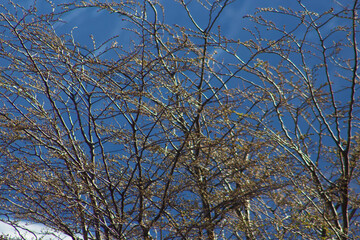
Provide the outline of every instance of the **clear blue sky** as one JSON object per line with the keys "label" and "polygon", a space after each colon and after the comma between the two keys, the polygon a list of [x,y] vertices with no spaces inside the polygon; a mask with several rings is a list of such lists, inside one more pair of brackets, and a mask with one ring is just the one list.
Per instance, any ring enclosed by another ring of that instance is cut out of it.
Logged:
{"label": "clear blue sky", "polygon": [[[96,41],[100,43],[110,37],[121,33],[120,39],[116,38],[119,44],[125,44],[129,38],[122,29],[128,25],[125,21],[121,21],[121,16],[103,11],[99,12],[95,9],[81,9],[69,13],[62,18],[67,24],[58,24],[54,26],[57,33],[67,33],[74,29],[74,35],[79,42],[90,43],[90,35],[93,35]],[[251,14],[258,8],[267,7],[275,7],[282,6],[294,9],[300,9],[296,0],[235,0],[231,5],[226,8],[222,15],[218,24],[222,26],[222,31],[226,37],[243,40],[247,38],[242,30],[243,27],[251,27],[252,23],[243,17],[246,15]],[[165,8],[165,22],[171,25],[189,26],[185,11],[181,9],[180,4],[172,0],[159,0]],[[322,12],[330,8],[330,6],[338,6],[335,0],[306,0],[301,2],[314,11]],[[206,24],[207,17],[204,11],[196,5],[196,1],[192,1],[193,5],[194,16],[197,21],[201,23]],[[52,10],[40,0],[37,4],[39,12]],[[23,6],[29,6],[32,4],[33,0],[25,0]],[[60,0],[55,3],[64,3],[69,1],[64,0]],[[351,1],[341,1],[345,4],[351,4]]]}

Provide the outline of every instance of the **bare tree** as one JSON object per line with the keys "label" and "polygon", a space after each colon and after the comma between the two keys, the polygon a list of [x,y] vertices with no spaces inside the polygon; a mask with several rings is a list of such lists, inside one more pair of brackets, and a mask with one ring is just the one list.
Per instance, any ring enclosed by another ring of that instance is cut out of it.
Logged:
{"label": "bare tree", "polygon": [[[259,25],[258,34],[254,34],[254,39],[246,43],[246,47],[259,54],[253,66],[248,65],[246,71],[258,78],[254,81],[252,77],[243,80],[265,96],[258,106],[262,113],[257,120],[263,127],[262,133],[265,139],[271,141],[281,149],[291,155],[296,168],[289,170],[287,176],[291,181],[291,191],[287,190],[283,197],[287,204],[279,204],[280,202],[263,203],[272,211],[273,220],[280,219],[279,225],[284,234],[292,228],[287,222],[294,226],[300,235],[310,239],[329,238],[345,239],[354,238],[359,231],[358,219],[359,195],[359,144],[359,97],[357,93],[359,89],[357,36],[358,30],[358,0],[346,5],[339,5],[320,13],[313,12],[298,0],[298,10],[282,8],[277,9],[267,8],[260,10],[250,18]],[[283,26],[276,22],[276,15],[285,15],[288,23],[293,27]],[[272,40],[271,35],[280,36]]]}
{"label": "bare tree", "polygon": [[[25,220],[40,223],[64,233],[73,239],[285,239],[302,237],[308,239],[330,238],[345,239],[355,238],[358,231],[358,178],[359,140],[357,54],[357,2],[321,13],[312,12],[299,1],[296,9],[260,9],[250,17],[258,26],[248,32],[253,37],[245,42],[222,35],[220,17],[233,1],[200,1],[192,3],[180,0],[175,3],[187,15],[187,26],[167,25],[166,18],[167,8],[155,1],[139,1],[82,1],[53,6],[53,13],[38,14],[35,7],[28,9],[10,2],[0,11],[1,27],[1,64],[0,96],[2,103],[0,115],[1,191],[0,206],[1,214],[10,220]],[[60,35],[54,28],[64,15],[81,8],[98,10],[117,15],[128,24],[121,34],[131,34],[133,41],[123,46],[116,35],[100,44],[93,39],[93,48],[80,44],[71,33]],[[290,21],[288,26],[276,25],[277,13]],[[208,13],[199,21],[193,11],[200,8]]]}

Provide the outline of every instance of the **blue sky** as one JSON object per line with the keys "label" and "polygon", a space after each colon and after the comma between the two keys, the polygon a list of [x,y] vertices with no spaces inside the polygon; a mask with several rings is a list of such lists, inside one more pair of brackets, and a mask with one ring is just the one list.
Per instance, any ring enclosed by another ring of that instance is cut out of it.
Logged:
{"label": "blue sky", "polygon": [[[89,40],[91,34],[99,43],[107,39],[108,37],[123,33],[122,28],[126,27],[127,23],[121,20],[121,16],[114,14],[110,14],[104,11],[99,12],[95,9],[80,9],[66,14],[62,19],[66,22],[63,24],[59,23],[54,26],[55,30],[59,33],[69,32],[73,28],[76,40],[80,42]],[[251,24],[244,16],[253,13],[257,8],[285,6],[291,8],[298,7],[296,0],[236,0],[227,7],[223,13],[219,22],[223,29],[225,35],[229,37],[242,38],[239,34],[243,27],[251,26]],[[165,0],[160,0],[166,10],[165,15],[165,22],[171,25],[186,25],[188,22],[184,19],[187,19],[186,14],[177,2]],[[327,9],[330,4],[334,5],[335,0],[318,0],[316,1],[302,1],[305,5],[309,4],[313,10],[321,11],[324,5]],[[206,16],[202,10],[195,5],[193,10],[196,14],[194,14],[195,19],[201,23],[206,23]],[[38,1],[37,6],[40,12],[47,11],[51,11],[47,4],[43,4],[43,1]],[[27,6],[32,5],[33,0],[28,0],[22,5]],[[127,36],[122,36],[121,40],[128,40]],[[69,1],[62,0],[55,3],[64,3]]]}

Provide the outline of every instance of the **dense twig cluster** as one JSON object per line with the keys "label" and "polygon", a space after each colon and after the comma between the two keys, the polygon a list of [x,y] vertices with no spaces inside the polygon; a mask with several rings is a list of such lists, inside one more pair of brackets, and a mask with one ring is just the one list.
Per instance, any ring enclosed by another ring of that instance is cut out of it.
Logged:
{"label": "dense twig cluster", "polygon": [[[0,12],[0,104],[0,131],[1,181],[0,214],[10,220],[23,220],[40,223],[64,233],[73,239],[339,239],[353,239],[360,230],[358,217],[359,199],[359,91],[357,34],[358,28],[358,2],[321,13],[312,12],[299,1],[298,9],[264,8],[247,17],[257,25],[249,31],[251,39],[241,41],[222,34],[221,25],[217,26],[224,11],[233,1],[228,0],[191,3],[181,0],[176,1],[187,17],[189,24],[185,26],[166,25],[166,8],[155,1],[138,1],[85,1],[60,5],[51,13],[39,14],[34,7],[27,9],[11,2],[3,6]],[[93,48],[79,44],[71,33],[60,35],[54,28],[64,14],[81,9],[93,8],[117,15],[127,23],[122,33],[132,35],[133,41],[123,46],[116,35],[99,45],[93,38]],[[192,6],[208,12],[200,24]],[[289,20],[289,25],[275,22],[278,14]]]}

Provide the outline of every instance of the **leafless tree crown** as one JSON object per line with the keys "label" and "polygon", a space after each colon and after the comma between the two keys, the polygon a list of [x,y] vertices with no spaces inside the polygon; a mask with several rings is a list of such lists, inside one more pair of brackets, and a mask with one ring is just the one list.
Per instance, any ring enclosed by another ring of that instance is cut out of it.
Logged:
{"label": "leafless tree crown", "polygon": [[[47,10],[37,10],[38,2],[29,7],[9,1],[0,6],[0,219],[17,227],[21,221],[40,223],[75,239],[357,239],[360,231],[359,212],[360,102],[359,95],[358,0],[339,3],[319,12],[313,6],[292,0],[292,7],[260,8],[252,15],[246,15],[235,34],[230,30],[233,23],[225,21],[225,12],[239,2],[229,0],[167,1],[163,5],[153,0],[121,1],[90,0],[63,4],[41,2]],[[119,34],[101,42],[92,36],[90,44],[85,44],[76,37],[76,29],[58,31],[59,26],[66,26],[66,16],[81,11],[108,15],[122,23]],[[168,22],[171,7],[183,15],[179,23]]]}

